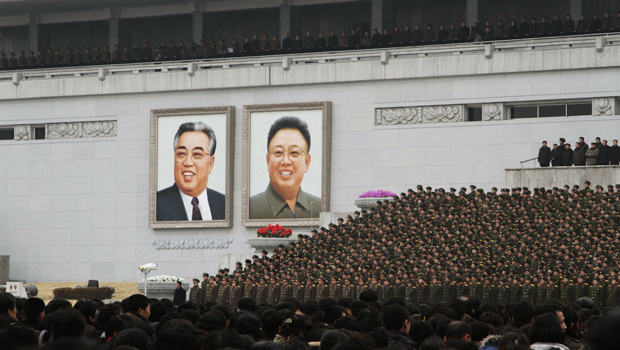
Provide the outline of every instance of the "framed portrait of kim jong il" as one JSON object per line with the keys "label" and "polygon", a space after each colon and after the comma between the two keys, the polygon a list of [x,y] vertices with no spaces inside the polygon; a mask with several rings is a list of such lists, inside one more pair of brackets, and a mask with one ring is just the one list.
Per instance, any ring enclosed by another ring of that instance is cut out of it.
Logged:
{"label": "framed portrait of kim jong il", "polygon": [[309,226],[318,224],[320,213],[329,210],[330,167],[331,163],[331,102],[314,102],[270,105],[244,105],[243,126],[242,221],[243,226],[263,226],[276,223],[285,226]]}
{"label": "framed portrait of kim jong il", "polygon": [[151,111],[150,175],[150,186],[149,223],[151,228],[189,228],[232,227],[233,170],[234,138],[234,107],[210,107],[208,108],[164,109]]}

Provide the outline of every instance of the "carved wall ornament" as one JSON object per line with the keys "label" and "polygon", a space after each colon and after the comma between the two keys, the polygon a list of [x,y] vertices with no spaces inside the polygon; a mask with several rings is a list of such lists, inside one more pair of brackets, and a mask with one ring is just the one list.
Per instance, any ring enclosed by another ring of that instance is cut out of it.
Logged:
{"label": "carved wall ornament", "polygon": [[155,249],[159,250],[190,249],[227,249],[233,241],[232,237],[227,239],[165,239],[153,240],[151,244],[155,245]]}
{"label": "carved wall ornament", "polygon": [[47,139],[59,139],[78,138],[82,137],[82,123],[58,123],[54,124],[47,124]]}
{"label": "carved wall ornament", "polygon": [[422,111],[422,107],[402,107],[397,108],[382,108],[376,109],[376,116],[375,125],[382,125],[415,124],[420,122]]}
{"label": "carved wall ornament", "polygon": [[502,106],[495,103],[490,103],[488,104],[483,104],[482,111],[482,119],[483,121],[487,121],[502,120]]}
{"label": "carved wall ornament", "polygon": [[28,125],[16,125],[14,128],[14,140],[18,141],[23,140],[29,140],[30,138],[30,126]]}
{"label": "carved wall ornament", "polygon": [[435,106],[423,107],[423,112],[424,122],[435,123],[443,123],[458,122],[463,121],[463,105],[454,105],[450,106]]}
{"label": "carved wall ornament", "polygon": [[95,122],[83,122],[84,137],[115,137],[117,132],[117,121],[104,121],[102,122],[99,121]]}
{"label": "carved wall ornament", "polygon": [[596,98],[594,99],[593,100],[593,115],[596,116],[609,116],[613,114],[613,107],[611,102],[609,98]]}

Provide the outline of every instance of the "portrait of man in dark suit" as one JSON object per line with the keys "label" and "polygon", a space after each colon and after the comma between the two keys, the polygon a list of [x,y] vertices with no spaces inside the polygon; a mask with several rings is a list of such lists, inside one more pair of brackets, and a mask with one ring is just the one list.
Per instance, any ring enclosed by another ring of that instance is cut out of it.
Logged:
{"label": "portrait of man in dark suit", "polygon": [[296,116],[285,116],[278,119],[271,125],[267,137],[267,148],[266,159],[269,176],[269,183],[266,190],[251,197],[249,201],[249,219],[265,219],[280,218],[284,219],[301,218],[319,218],[321,198],[303,191],[301,187],[302,181],[310,166],[312,157],[310,153],[311,137],[308,124]]}
{"label": "portrait of man in dark suit", "polygon": [[171,186],[157,192],[157,200],[156,221],[200,221],[225,220],[226,199],[224,194],[207,187],[209,178],[215,163],[215,154],[217,142],[213,129],[203,122],[188,122],[181,124],[174,138],[174,177],[175,183]]}

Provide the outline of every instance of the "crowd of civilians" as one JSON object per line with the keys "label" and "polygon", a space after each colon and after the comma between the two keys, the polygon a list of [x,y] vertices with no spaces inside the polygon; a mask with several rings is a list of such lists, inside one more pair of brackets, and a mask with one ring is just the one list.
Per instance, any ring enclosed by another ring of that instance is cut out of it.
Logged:
{"label": "crowd of civilians", "polygon": [[136,43],[133,47],[114,45],[111,51],[108,46],[80,49],[67,49],[64,54],[60,49],[49,49],[37,52],[10,52],[7,58],[6,53],[0,53],[0,70],[118,63],[202,59],[224,57],[338,50],[378,47],[425,45],[441,43],[496,40],[609,32],[620,31],[620,10],[614,19],[607,11],[601,19],[596,13],[590,21],[581,15],[576,23],[567,13],[562,20],[558,14],[551,21],[544,17],[539,20],[535,18],[528,19],[524,17],[519,21],[512,21],[508,24],[500,19],[495,25],[489,20],[483,25],[477,21],[471,28],[463,21],[458,27],[455,23],[448,26],[441,24],[437,28],[432,24],[427,24],[425,30],[422,25],[405,26],[402,32],[398,26],[392,31],[386,29],[361,32],[360,28],[339,34],[333,31],[327,36],[320,32],[316,37],[310,32],[292,37],[287,32],[282,40],[276,35],[271,36],[267,35],[247,37],[241,42],[234,39],[229,44],[223,40],[191,42],[187,45],[182,41],[177,45],[172,41],[168,46],[164,41],[153,50],[148,43],[140,44]]}
{"label": "crowd of civilians", "polygon": [[565,138],[559,138],[559,144],[553,144],[553,149],[549,148],[546,141],[542,141],[542,146],[539,150],[538,161],[541,167],[558,166],[585,166],[608,165],[620,165],[620,147],[617,140],[613,140],[613,145],[609,146],[607,140],[602,140],[598,137],[589,145],[585,142],[584,137],[580,137],[574,148],[571,148],[571,144],[566,142]]}
{"label": "crowd of civilians", "polygon": [[176,306],[168,299],[150,299],[138,293],[122,301],[106,304],[99,300],[81,300],[73,305],[67,300],[55,299],[47,304],[39,298],[17,299],[9,293],[0,293],[0,347],[4,350],[32,350],[36,349],[63,350],[297,350],[369,350],[374,349],[397,350],[437,350],[441,349],[468,350],[601,350],[616,349],[620,341],[620,308],[610,308],[602,312],[585,299],[566,306],[556,302],[539,305],[521,302],[506,307],[481,303],[472,297],[462,297],[435,305],[406,304],[401,298],[393,298],[383,303],[377,301],[377,293],[368,290],[359,300],[324,298],[316,302],[302,304],[292,297],[276,305],[257,305],[249,298],[242,299],[236,308],[209,303],[201,305],[189,302]]}

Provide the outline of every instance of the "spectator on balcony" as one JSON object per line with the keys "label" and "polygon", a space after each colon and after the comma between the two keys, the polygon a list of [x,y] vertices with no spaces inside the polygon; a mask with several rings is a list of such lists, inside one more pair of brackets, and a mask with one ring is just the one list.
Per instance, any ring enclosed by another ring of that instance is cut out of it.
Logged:
{"label": "spectator on balcony", "polygon": [[156,48],[153,56],[153,60],[156,61],[162,61],[163,59],[162,55],[161,54],[161,50],[160,48]]}
{"label": "spectator on balcony", "polygon": [[470,40],[476,41],[480,41],[482,40],[483,32],[481,27],[480,22],[475,22],[471,27]]}
{"label": "spectator on balcony", "polygon": [[488,40],[492,40],[494,37],[491,32],[490,28],[486,27],[485,26],[483,36],[483,40],[487,41]]}
{"label": "spectator on balcony", "polygon": [[609,165],[610,163],[610,152],[611,148],[608,144],[607,140],[603,140],[599,147],[597,144],[597,149],[598,147],[599,151],[598,165]]}
{"label": "spectator on balcony", "polygon": [[582,14],[580,17],[580,18],[577,23],[576,30],[577,33],[582,34],[589,31],[589,24],[588,22]]}
{"label": "spectator on balcony", "polygon": [[325,49],[327,46],[327,42],[325,38],[324,37],[322,32],[319,32],[317,39],[315,41],[315,47],[318,49]]}
{"label": "spectator on balcony", "polygon": [[45,54],[44,56],[43,51],[40,50],[39,49],[37,58],[36,63],[37,66],[42,66],[44,64],[45,60]]}
{"label": "spectator on balcony", "polygon": [[299,35],[296,35],[295,37],[294,46],[294,50],[302,50],[304,46],[303,39],[302,41]]}
{"label": "spectator on balcony", "polygon": [[195,50],[195,57],[198,59],[202,59],[205,47],[205,42],[202,38],[199,42],[199,45],[196,46],[194,50]]}
{"label": "spectator on balcony", "polygon": [[610,165],[620,165],[620,147],[618,144],[618,140],[613,140],[613,144],[610,148],[609,153]]}
{"label": "spectator on balcony", "polygon": [[562,153],[562,166],[572,166],[573,164],[574,156],[574,152],[571,148],[571,144],[567,143],[565,144],[564,145],[564,149]]}
{"label": "spectator on balcony", "polygon": [[483,30],[486,34],[487,30],[485,29],[489,28],[489,32],[492,38],[493,37],[495,36],[495,31],[490,21],[486,21],[485,24],[485,26]]}
{"label": "spectator on balcony", "polygon": [[160,60],[162,60],[168,58],[169,54],[169,52],[168,48],[165,43],[165,42],[162,41],[160,44],[159,51],[160,56],[161,56]]}
{"label": "spectator on balcony", "polygon": [[394,29],[394,31],[392,37],[392,44],[399,44],[403,43],[403,37],[402,32],[400,32],[399,28],[397,25]]}
{"label": "spectator on balcony", "polygon": [[85,61],[81,52],[81,48],[77,47],[75,50],[73,58],[73,62],[76,64],[81,64]]}
{"label": "spectator on balcony", "polygon": [[505,37],[507,33],[506,28],[502,20],[498,20],[497,24],[494,31],[494,37],[497,38],[501,38]]}
{"label": "spectator on balcony", "polygon": [[18,56],[17,62],[17,66],[20,67],[26,67],[27,65],[27,60],[25,56],[25,52],[24,51],[20,51],[19,58]]}
{"label": "spectator on balcony", "polygon": [[[104,49],[101,55],[103,63],[104,62],[109,62],[111,59],[111,53],[109,52],[109,48],[108,46],[104,46]],[[174,43],[173,44],[174,46]]]}
{"label": "spectator on balcony", "polygon": [[280,45],[280,41],[278,35],[273,35],[271,43],[271,50],[274,51],[280,51],[281,47]]}
{"label": "spectator on balcony", "polygon": [[456,41],[458,37],[458,30],[457,30],[455,25],[451,23],[450,27],[449,31],[448,29],[447,41]]}
{"label": "spectator on balcony", "polygon": [[551,165],[554,167],[561,166],[562,164],[562,149],[558,147],[558,144],[553,144],[553,148],[551,151]]}
{"label": "spectator on balcony", "polygon": [[402,34],[403,37],[402,40],[403,43],[411,43],[413,38],[413,35],[411,30],[410,29],[409,25],[406,25]]}
{"label": "spectator on balcony", "polygon": [[73,50],[70,48],[68,48],[65,55],[64,60],[65,64],[69,65],[74,64],[73,55]]}
{"label": "spectator on balcony", "polygon": [[538,36],[540,33],[540,26],[537,22],[537,20],[536,18],[532,18],[529,30],[529,36],[532,37]]}
{"label": "spectator on balcony", "polygon": [[598,165],[598,161],[600,154],[600,152],[596,145],[597,144],[593,142],[591,145],[590,149],[587,150],[585,154],[586,158],[586,166],[594,166]]}
{"label": "spectator on balcony", "polygon": [[53,60],[53,56],[54,56],[51,48],[48,48],[47,52],[45,56],[45,64],[46,66],[50,66],[52,64]]}
{"label": "spectator on balcony", "polygon": [[[193,58],[193,56],[189,48],[185,45],[183,41],[182,40],[179,44],[179,59],[184,60],[189,60]],[[236,40],[233,40],[233,45],[235,45],[236,43],[237,49],[235,52],[239,52],[239,46],[236,42]]]}
{"label": "spectator on balcony", "polygon": [[415,43],[421,43],[423,40],[423,32],[420,27],[419,25],[415,25],[414,30],[412,33],[412,42]]}
{"label": "spectator on balcony", "polygon": [[260,45],[261,43],[256,34],[254,35],[253,35],[251,43],[251,52],[255,53],[256,52],[260,51]]}
{"label": "spectator on balcony", "polygon": [[306,36],[304,39],[303,44],[305,49],[315,48],[315,39],[312,35],[310,31],[307,31]]}
{"label": "spectator on balcony", "polygon": [[339,47],[338,46],[338,37],[336,36],[334,31],[331,31],[329,38],[327,40],[327,47],[331,49]]}
{"label": "spectator on balcony", "polygon": [[140,44],[136,43],[131,50],[130,56],[129,57],[132,61],[136,61],[140,60],[142,55],[142,51],[140,50],[139,45]]}
{"label": "spectator on balcony", "polygon": [[448,34],[448,30],[446,29],[445,28],[443,24],[441,24],[437,33],[437,41],[442,42],[448,41],[447,40]]}
{"label": "spectator on balcony", "polygon": [[538,161],[541,167],[549,167],[552,158],[551,149],[547,146],[547,142],[543,140],[542,145],[543,146],[539,149],[538,160]]}
{"label": "spectator on balcony", "polygon": [[121,53],[119,45],[114,45],[114,47],[111,56],[111,60],[115,62],[120,62],[121,60]]}
{"label": "spectator on balcony", "polygon": [[387,29],[384,29],[382,37],[382,40],[381,45],[384,46],[388,46],[391,44],[392,40],[392,36],[389,34]]}
{"label": "spectator on balcony", "polygon": [[15,54],[14,52],[10,52],[9,55],[8,63],[7,64],[8,68],[16,68],[17,66],[17,59],[15,58]]}
{"label": "spectator on balcony", "polygon": [[520,37],[525,37],[530,34],[529,22],[528,24],[525,17],[522,17],[521,19],[521,23],[519,24],[518,35]]}
{"label": "spectator on balcony", "polygon": [[8,58],[7,60],[6,55],[3,51],[1,54],[0,52],[0,69],[4,69],[8,68]]}
{"label": "spectator on balcony", "polygon": [[576,166],[584,166],[586,163],[586,151],[588,150],[588,146],[585,142],[583,137],[579,137],[579,141],[576,145],[574,152],[573,163]]}
{"label": "spectator on balcony", "polygon": [[614,29],[614,19],[611,17],[609,12],[605,12],[604,17],[602,21],[601,27],[601,31],[610,31]]}
{"label": "spectator on balcony", "polygon": [[349,38],[349,46],[352,47],[358,47],[361,41],[360,34],[356,30],[352,30],[350,35]]}
{"label": "spectator on balcony", "polygon": [[141,55],[141,59],[145,61],[149,61],[153,60],[153,52],[149,46],[149,44],[147,43],[145,43],[142,50]]}
{"label": "spectator on balcony", "polygon": [[428,43],[436,40],[436,34],[433,28],[433,26],[432,24],[428,24],[426,30],[423,35],[423,41]]}
{"label": "spectator on balcony", "polygon": [[217,48],[216,49],[216,54],[218,55],[222,55],[228,53],[227,49],[225,45],[224,40],[221,39],[218,44]]}
{"label": "spectator on balcony", "polygon": [[545,36],[549,35],[551,31],[551,27],[549,22],[547,21],[546,17],[542,17],[540,25],[540,35]]}
{"label": "spectator on balcony", "polygon": [[32,67],[36,66],[37,61],[33,51],[30,51],[27,60],[27,65],[28,67]]}
{"label": "spectator on balcony", "polygon": [[[282,49],[285,51],[289,51],[293,49],[293,40],[290,36],[290,33],[286,32],[288,33],[285,33],[285,36],[282,41]],[[244,45],[244,51],[246,51],[245,48],[245,42]],[[248,39],[247,36],[246,39]]]}
{"label": "spectator on balcony", "polygon": [[378,30],[378,29],[374,28],[373,33],[371,40],[371,44],[374,48],[375,47],[380,45],[382,41],[382,37]]}
{"label": "spectator on balcony", "polygon": [[268,38],[267,34],[263,34],[261,39],[260,42],[260,51],[262,52],[271,50],[271,46],[269,41]]}
{"label": "spectator on balcony", "polygon": [[564,25],[560,19],[558,15],[555,15],[551,25],[551,30],[552,34],[558,34],[562,33],[564,29]]}
{"label": "spectator on balcony", "polygon": [[564,33],[571,34],[575,32],[575,23],[572,19],[570,14],[567,14],[565,17],[564,28]]}
{"label": "spectator on balcony", "polygon": [[602,27],[602,22],[599,18],[599,15],[594,13],[593,18],[590,23],[590,32],[595,33],[600,32]]}
{"label": "spectator on balcony", "polygon": [[93,56],[91,52],[90,48],[86,48],[85,50],[84,59],[84,63],[89,64],[93,62]]}
{"label": "spectator on balcony", "polygon": [[361,46],[366,47],[370,46],[372,42],[372,40],[368,31],[367,30],[364,34],[364,38],[363,36],[361,43]]}
{"label": "spectator on balcony", "polygon": [[458,41],[464,41],[468,39],[470,35],[470,30],[468,26],[467,27],[466,22],[463,21],[458,31],[458,35],[457,37]]}
{"label": "spectator on balcony", "polygon": [[[348,38],[347,34],[343,31],[340,36],[339,39],[338,43],[338,47],[342,48],[344,47],[348,47],[349,38]],[[375,30],[376,32],[376,29]]]}
{"label": "spectator on balcony", "polygon": [[244,52],[250,52],[251,50],[251,43],[249,37],[245,37],[244,42],[242,46],[243,53]]}
{"label": "spectator on balcony", "polygon": [[176,46],[174,42],[171,42],[169,50],[169,59],[179,59],[180,55],[179,51],[180,53],[179,47]]}
{"label": "spectator on balcony", "polygon": [[[56,49],[55,52],[53,59],[53,64],[56,65],[62,65],[63,63],[63,57],[59,49]],[[12,56],[14,56],[14,53],[11,53]]]}
{"label": "spectator on balcony", "polygon": [[130,60],[131,58],[131,51],[129,50],[129,46],[125,45],[121,54],[121,61],[125,62]]}
{"label": "spectator on balcony", "polygon": [[[240,52],[241,48],[239,44],[236,39],[233,39],[230,47],[229,48],[229,52],[231,53],[235,53],[235,54]],[[279,45],[279,40],[278,43]]]}

